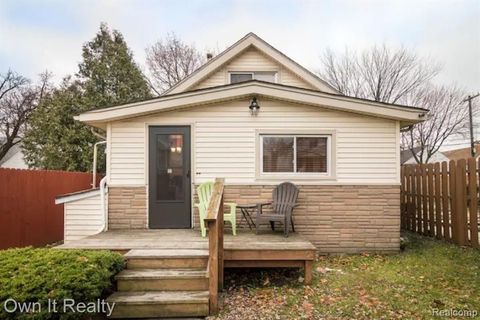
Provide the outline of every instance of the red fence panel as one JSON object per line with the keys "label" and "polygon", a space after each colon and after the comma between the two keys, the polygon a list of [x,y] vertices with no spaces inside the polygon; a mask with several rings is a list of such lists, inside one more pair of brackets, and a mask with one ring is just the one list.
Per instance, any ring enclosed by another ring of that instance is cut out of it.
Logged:
{"label": "red fence panel", "polygon": [[24,170],[0,168],[0,249],[29,246],[41,246],[63,240],[63,228],[64,218],[62,205],[55,205],[55,196],[91,188],[92,173],[39,170]]}

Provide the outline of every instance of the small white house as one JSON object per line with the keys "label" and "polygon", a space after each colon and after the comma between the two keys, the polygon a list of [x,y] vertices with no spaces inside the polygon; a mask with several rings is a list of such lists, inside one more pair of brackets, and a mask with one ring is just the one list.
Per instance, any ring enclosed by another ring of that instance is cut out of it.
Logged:
{"label": "small white house", "polygon": [[106,131],[107,168],[105,201],[101,196],[104,191],[97,190],[58,198],[57,203],[65,203],[65,241],[74,240],[107,229],[198,228],[198,214],[194,209],[195,189],[200,183],[218,178],[225,178],[225,201],[247,204],[269,200],[272,188],[284,181],[291,181],[300,188],[299,205],[292,214],[297,231],[312,242],[322,252],[357,252],[364,251],[391,252],[399,250],[400,218],[400,129],[421,121],[428,110],[376,102],[341,95],[325,82],[277,50],[251,32],[158,98],[95,110],[79,115],[76,120]]}
{"label": "small white house", "polygon": [[[417,158],[421,158],[426,158],[426,152],[422,157],[421,148],[417,147],[412,150],[408,149],[409,150],[402,150],[401,153],[401,163],[402,165],[411,164],[417,164],[417,162],[413,154],[416,154]],[[449,158],[441,152],[437,151],[429,158],[428,163],[434,163],[438,162],[449,161]],[[425,163],[425,161],[422,162]]]}
{"label": "small white house", "polygon": [[15,144],[0,161],[0,168],[26,169],[28,169],[28,165],[26,163],[24,159],[24,156],[20,144]]}

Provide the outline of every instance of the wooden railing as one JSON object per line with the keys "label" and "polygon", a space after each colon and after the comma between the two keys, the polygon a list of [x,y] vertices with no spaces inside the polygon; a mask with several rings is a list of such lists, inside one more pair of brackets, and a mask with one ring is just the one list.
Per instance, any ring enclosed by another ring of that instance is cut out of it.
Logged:
{"label": "wooden railing", "polygon": [[223,207],[224,179],[216,179],[208,206],[205,221],[208,230],[209,248],[208,273],[209,275],[209,302],[210,314],[216,313],[218,310],[218,292],[223,289],[224,269],[224,248],[223,243],[224,229],[224,211]]}

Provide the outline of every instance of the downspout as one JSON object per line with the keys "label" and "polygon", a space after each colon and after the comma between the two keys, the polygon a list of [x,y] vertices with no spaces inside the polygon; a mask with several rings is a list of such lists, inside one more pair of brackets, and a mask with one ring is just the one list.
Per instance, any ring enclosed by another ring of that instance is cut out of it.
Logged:
{"label": "downspout", "polygon": [[97,168],[97,156],[98,146],[102,144],[106,144],[108,142],[106,141],[101,141],[94,144],[93,164],[93,168],[92,188],[96,188],[96,184]]}
{"label": "downspout", "polygon": [[[106,206],[106,199],[105,195],[108,190],[107,187],[107,175],[101,179],[99,187],[100,187],[101,207],[101,212],[103,219],[103,223],[101,227],[96,233],[100,233],[108,229],[108,222]],[[92,128],[91,131],[95,136],[103,140],[98,142],[94,144],[93,167],[93,176],[92,187],[95,188],[96,186],[97,164],[97,160],[98,146],[102,144],[107,144],[106,137],[99,134]]]}
{"label": "downspout", "polygon": [[100,182],[100,187],[101,207],[101,211],[103,218],[103,224],[101,228],[99,229],[97,233],[103,232],[104,231],[108,229],[108,221],[106,207],[106,198],[105,196],[107,192],[107,176],[105,176]]}
{"label": "downspout", "polygon": [[107,191],[107,176],[105,176],[100,182],[100,187],[101,207],[101,212],[103,220],[102,225],[96,232],[95,234],[101,233],[102,232],[108,229],[108,221],[106,207],[106,199],[105,195]]}

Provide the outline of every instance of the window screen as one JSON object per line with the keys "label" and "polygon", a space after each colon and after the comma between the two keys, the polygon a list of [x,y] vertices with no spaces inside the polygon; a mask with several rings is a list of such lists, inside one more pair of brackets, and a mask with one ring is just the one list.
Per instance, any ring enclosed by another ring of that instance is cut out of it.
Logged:
{"label": "window screen", "polygon": [[264,173],[328,173],[328,136],[272,136],[268,136],[262,136],[262,167]]}
{"label": "window screen", "polygon": [[296,140],[297,168],[297,172],[327,172],[327,137],[297,137]]}
{"label": "window screen", "polygon": [[252,80],[253,78],[253,74],[249,73],[234,73],[230,74],[230,83],[237,83]]}
{"label": "window screen", "polygon": [[294,137],[263,137],[263,172],[293,172],[294,166],[293,160],[294,160]]}
{"label": "window screen", "polygon": [[254,78],[257,80],[269,82],[275,82],[275,78],[276,72],[255,72]]}

